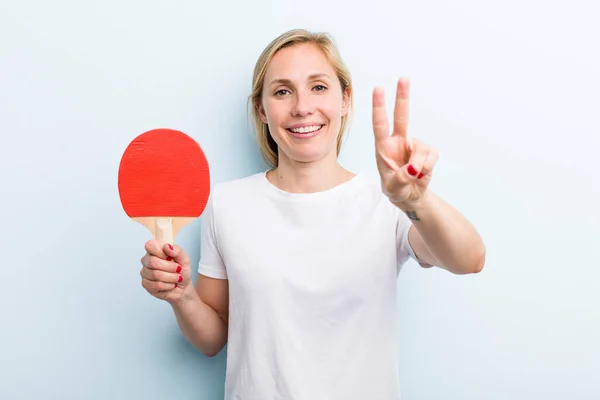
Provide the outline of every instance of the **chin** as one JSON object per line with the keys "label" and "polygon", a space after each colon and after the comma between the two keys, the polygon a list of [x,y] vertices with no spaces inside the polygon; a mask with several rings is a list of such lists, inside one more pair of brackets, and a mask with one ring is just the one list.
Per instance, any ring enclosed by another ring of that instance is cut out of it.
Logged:
{"label": "chin", "polygon": [[335,145],[331,148],[322,148],[307,149],[287,148],[285,152],[286,157],[291,160],[298,162],[305,163],[309,163],[318,161],[328,157],[332,152],[335,153]]}

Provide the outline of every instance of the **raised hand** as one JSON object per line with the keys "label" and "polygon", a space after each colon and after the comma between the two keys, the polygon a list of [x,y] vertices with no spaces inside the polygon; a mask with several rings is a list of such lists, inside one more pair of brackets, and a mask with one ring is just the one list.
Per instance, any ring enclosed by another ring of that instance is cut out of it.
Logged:
{"label": "raised hand", "polygon": [[410,204],[419,202],[426,192],[432,176],[433,169],[438,159],[438,154],[437,150],[414,138],[408,138],[407,133],[409,114],[409,94],[410,84],[407,78],[402,78],[398,81],[394,113],[393,130],[390,136],[383,89],[378,87],[373,90],[373,125],[377,166],[381,177],[383,193],[396,205]]}

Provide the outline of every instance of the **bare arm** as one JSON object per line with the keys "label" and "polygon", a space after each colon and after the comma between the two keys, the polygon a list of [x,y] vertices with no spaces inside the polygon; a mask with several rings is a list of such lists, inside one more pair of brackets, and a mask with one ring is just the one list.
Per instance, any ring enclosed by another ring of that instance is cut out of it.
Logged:
{"label": "bare arm", "polygon": [[191,279],[190,259],[181,247],[166,244],[161,248],[156,240],[150,240],[145,244],[146,253],[142,258],[142,268],[140,272],[142,280],[142,286],[154,297],[167,301],[173,308],[179,327],[186,338],[197,348],[208,356],[214,356],[220,352],[227,342],[229,289],[228,280],[211,278],[199,274],[195,288]]}
{"label": "bare arm", "polygon": [[223,348],[227,342],[228,326],[228,279],[215,279],[198,274],[197,282],[195,289],[191,284],[180,302],[172,304],[178,324],[184,335],[192,344],[206,355],[212,357],[218,354]]}
{"label": "bare arm", "polygon": [[409,139],[407,135],[409,114],[409,99],[410,85],[408,79],[398,79],[392,134],[390,135],[386,113],[383,88],[376,88],[373,92],[373,127],[375,139],[376,159],[384,194],[413,221],[413,225],[409,231],[409,241],[419,260],[424,266],[435,265],[457,274],[476,273],[482,270],[485,260],[485,247],[479,234],[470,222],[459,212],[428,189],[434,167],[438,159],[438,151],[415,138]]}
{"label": "bare arm", "polygon": [[429,190],[420,202],[396,205],[405,212],[412,221],[413,225],[409,232],[409,240],[419,260],[427,264],[440,267],[456,274],[478,273],[484,268],[486,250],[483,242],[479,234],[470,222],[454,208]]}

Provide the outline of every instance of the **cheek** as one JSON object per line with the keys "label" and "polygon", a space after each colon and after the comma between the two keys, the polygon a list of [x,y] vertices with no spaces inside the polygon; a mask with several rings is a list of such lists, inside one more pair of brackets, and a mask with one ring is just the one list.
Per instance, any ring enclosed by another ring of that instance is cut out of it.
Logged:
{"label": "cheek", "polygon": [[333,119],[337,119],[337,118],[341,117],[342,107],[342,99],[337,97],[333,98],[330,98],[325,101],[323,101],[320,108],[324,114]]}
{"label": "cheek", "polygon": [[275,124],[281,121],[285,112],[285,108],[281,102],[266,102],[265,105],[265,113],[269,122],[272,124]]}
{"label": "cheek", "polygon": [[323,112],[328,119],[331,125],[337,125],[341,123],[341,119],[342,115],[341,105],[329,105],[329,107],[328,108],[323,110]]}
{"label": "cheek", "polygon": [[270,105],[266,105],[265,112],[267,120],[268,127],[271,136],[278,141],[281,138],[285,136],[284,132],[282,132],[282,125],[284,125],[286,118],[285,113],[283,112],[281,107],[273,107]]}

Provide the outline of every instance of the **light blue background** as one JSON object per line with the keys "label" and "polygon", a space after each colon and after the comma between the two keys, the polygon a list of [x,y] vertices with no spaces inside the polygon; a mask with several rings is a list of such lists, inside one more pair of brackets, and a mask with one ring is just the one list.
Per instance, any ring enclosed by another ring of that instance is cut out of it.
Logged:
{"label": "light blue background", "polygon": [[[181,336],[169,305],[149,296],[140,285],[139,262],[149,233],[124,215],[117,192],[117,167],[124,148],[137,134],[160,126],[183,130],[201,143],[211,164],[213,183],[240,177],[263,169],[245,110],[255,59],[271,39],[295,26],[332,32],[354,76],[356,114],[340,160],[351,170],[375,173],[371,124],[371,91],[376,84],[385,86],[390,114],[397,77],[412,78],[410,134],[438,148],[441,154],[431,189],[461,210],[480,229],[489,250],[485,270],[476,276],[454,276],[439,269],[423,270],[410,261],[400,275],[401,375],[404,400],[600,399],[599,222],[599,105],[598,7],[591,1],[552,2],[512,0],[499,2],[460,0],[338,2],[321,0],[229,2],[105,0],[101,2],[0,0],[0,168],[1,214],[0,399],[222,399],[226,351],[211,359],[200,354]],[[197,263],[201,219],[181,231],[179,242]]]}

